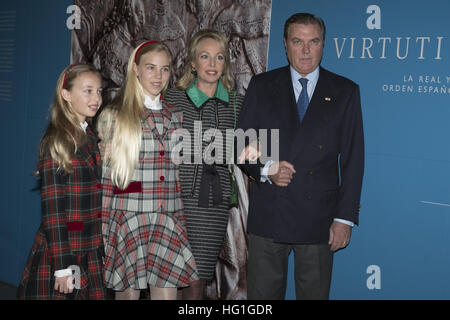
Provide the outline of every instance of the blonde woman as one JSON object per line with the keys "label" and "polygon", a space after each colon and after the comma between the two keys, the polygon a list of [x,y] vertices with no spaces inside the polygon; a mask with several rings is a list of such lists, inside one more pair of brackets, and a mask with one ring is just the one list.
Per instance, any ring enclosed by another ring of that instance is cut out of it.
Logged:
{"label": "blonde woman", "polygon": [[187,240],[179,177],[179,167],[171,160],[175,130],[181,128],[181,113],[172,105],[162,98],[168,83],[171,71],[171,56],[168,47],[159,41],[148,41],[136,48],[129,59],[126,80],[121,92],[111,105],[102,112],[98,121],[99,132],[105,147],[103,183],[104,190],[103,203],[103,231],[105,243],[105,282],[107,287],[116,290],[116,299],[139,299],[140,291],[149,287],[152,299],[177,299],[177,288],[185,287],[198,278],[194,258]]}
{"label": "blonde woman", "polygon": [[[184,161],[180,166],[181,184],[188,236],[197,264],[200,280],[192,283],[190,287],[183,290],[183,299],[203,299],[206,282],[212,280],[219,253],[223,245],[229,216],[231,189],[231,180],[226,158],[227,150],[223,146],[227,137],[226,130],[234,128],[244,98],[232,90],[233,83],[230,70],[230,60],[227,36],[221,33],[213,30],[201,30],[194,35],[190,43],[185,63],[184,75],[176,82],[177,88],[169,90],[166,96],[166,100],[183,110],[183,128],[189,131],[191,137],[193,154],[190,161]],[[195,149],[194,141],[201,128],[202,140],[201,149]],[[221,136],[224,143],[218,142]],[[200,163],[195,161],[200,156]],[[206,138],[209,132],[211,139]],[[205,160],[204,155],[211,158]],[[187,159],[185,154],[182,159]]]}
{"label": "blonde woman", "polygon": [[[94,116],[102,103],[102,94],[101,77],[97,70],[89,65],[79,63],[67,67],[60,75],[57,83],[55,97],[51,112],[51,120],[40,143],[38,167],[37,173],[41,180],[42,220],[33,245],[19,286],[18,295],[19,299],[105,299],[106,290],[103,284],[103,248],[100,219],[102,190],[98,186],[101,180],[101,162],[96,136],[86,121]],[[78,277],[73,277],[73,270],[77,272]]]}

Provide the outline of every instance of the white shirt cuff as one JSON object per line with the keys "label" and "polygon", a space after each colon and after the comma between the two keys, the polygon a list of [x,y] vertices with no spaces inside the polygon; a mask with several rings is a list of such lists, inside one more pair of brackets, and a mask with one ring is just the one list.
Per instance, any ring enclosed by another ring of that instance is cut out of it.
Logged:
{"label": "white shirt cuff", "polygon": [[69,269],[56,270],[54,274],[54,276],[58,278],[62,277],[71,276],[73,275],[73,273],[72,269],[68,268]]}
{"label": "white shirt cuff", "polygon": [[348,225],[352,227],[354,227],[354,223],[353,222],[341,219],[335,218],[334,221],[342,223]]}
{"label": "white shirt cuff", "polygon": [[260,181],[264,183],[264,182],[268,181],[271,185],[272,183],[272,182],[268,176],[269,169],[271,165],[272,165],[274,161],[273,160],[269,160],[261,170],[261,179]]}

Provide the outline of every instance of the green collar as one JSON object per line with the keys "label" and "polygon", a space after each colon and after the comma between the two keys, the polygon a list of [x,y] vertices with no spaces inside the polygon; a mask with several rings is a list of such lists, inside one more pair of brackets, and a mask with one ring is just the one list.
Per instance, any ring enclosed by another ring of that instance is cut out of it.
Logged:
{"label": "green collar", "polygon": [[[196,86],[197,81],[197,77],[192,84],[186,89],[186,92],[189,97],[197,108],[201,107],[204,103],[210,99],[210,97],[208,96],[204,93]],[[218,84],[214,95],[212,98],[216,98],[228,103],[229,101],[229,96],[227,91],[220,80],[219,79]]]}

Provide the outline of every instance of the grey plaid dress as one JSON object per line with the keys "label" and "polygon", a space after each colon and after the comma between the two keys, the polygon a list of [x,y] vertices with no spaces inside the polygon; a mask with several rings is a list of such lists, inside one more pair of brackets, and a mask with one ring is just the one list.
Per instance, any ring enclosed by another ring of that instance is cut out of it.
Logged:
{"label": "grey plaid dress", "polygon": [[105,244],[105,283],[108,288],[121,291],[128,288],[145,289],[148,284],[158,287],[185,287],[198,278],[195,262],[187,239],[179,175],[179,167],[171,161],[171,151],[176,141],[172,136],[175,130],[181,127],[181,114],[172,106],[163,101],[163,109],[159,111],[147,110],[147,119],[142,121],[142,138],[139,162],[130,185],[124,190],[114,187],[110,179],[110,170],[105,163],[103,178],[104,185],[102,219]]}
{"label": "grey plaid dress", "polygon": [[[205,166],[201,164],[197,166],[183,162],[180,166],[181,183],[185,216],[186,217],[188,238],[192,248],[200,278],[208,281],[213,279],[218,257],[223,245],[229,218],[231,187],[230,175],[228,165],[224,164],[215,165],[219,177],[222,194],[222,201],[218,204],[213,203],[213,192],[210,191],[208,198],[209,207],[199,207],[200,185]],[[229,104],[219,99],[210,99],[198,109],[183,90],[169,89],[166,95],[167,101],[183,111],[183,129],[187,129],[192,137],[194,137],[194,123],[200,119],[200,113],[202,108],[202,132],[204,137],[206,131],[217,128],[221,132],[224,142],[226,139],[226,129],[234,129],[235,117],[238,117],[243,100],[243,96],[239,94],[235,96],[229,94]],[[202,141],[202,154],[208,147],[208,142]],[[236,109],[236,116],[234,110],[234,105]],[[228,161],[224,158],[223,163]]]}

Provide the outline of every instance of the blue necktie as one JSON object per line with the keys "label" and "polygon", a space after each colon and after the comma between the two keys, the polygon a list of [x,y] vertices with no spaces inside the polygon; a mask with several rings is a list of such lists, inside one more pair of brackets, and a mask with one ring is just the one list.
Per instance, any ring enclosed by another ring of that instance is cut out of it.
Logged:
{"label": "blue necktie", "polygon": [[302,121],[304,117],[309,103],[309,99],[307,91],[307,85],[308,79],[304,78],[300,78],[299,80],[302,86],[302,90],[297,102],[297,106],[300,117],[300,122]]}

